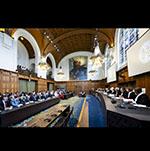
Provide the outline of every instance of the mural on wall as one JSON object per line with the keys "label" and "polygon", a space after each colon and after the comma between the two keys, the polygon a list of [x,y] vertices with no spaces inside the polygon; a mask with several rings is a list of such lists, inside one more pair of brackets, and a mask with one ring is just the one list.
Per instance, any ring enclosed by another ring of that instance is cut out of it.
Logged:
{"label": "mural on wall", "polygon": [[70,59],[69,60],[69,72],[70,80],[87,80],[87,59],[89,59],[85,56],[77,56],[79,57],[74,57]]}

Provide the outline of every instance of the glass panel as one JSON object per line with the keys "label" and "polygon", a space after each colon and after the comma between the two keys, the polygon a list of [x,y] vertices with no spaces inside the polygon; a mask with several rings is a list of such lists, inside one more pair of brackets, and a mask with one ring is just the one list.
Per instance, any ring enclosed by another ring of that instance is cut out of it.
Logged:
{"label": "glass panel", "polygon": [[127,52],[128,48],[136,42],[138,38],[138,31],[140,31],[136,28],[122,28],[121,30],[120,28],[119,43],[119,66],[120,66],[125,63],[126,63],[127,59]]}

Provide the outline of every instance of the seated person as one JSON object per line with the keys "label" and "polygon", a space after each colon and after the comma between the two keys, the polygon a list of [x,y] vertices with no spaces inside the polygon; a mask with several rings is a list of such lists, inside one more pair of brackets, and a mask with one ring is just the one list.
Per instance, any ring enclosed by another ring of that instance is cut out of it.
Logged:
{"label": "seated person", "polygon": [[60,90],[59,93],[59,97],[60,99],[64,99],[64,94],[62,90]]}
{"label": "seated person", "polygon": [[3,96],[1,94],[0,99],[0,110],[3,110],[1,111],[5,110],[5,103],[3,99]]}
{"label": "seated person", "polygon": [[115,96],[118,97],[121,95],[121,91],[119,87],[116,87],[115,89],[116,93]]}
{"label": "seated person", "polygon": [[111,86],[110,91],[111,89],[111,94],[116,94],[116,92],[113,86],[112,88]]}
{"label": "seated person", "polygon": [[41,99],[45,100],[46,98],[45,94],[43,93],[41,93]]}
{"label": "seated person", "polygon": [[54,92],[54,96],[57,98],[59,98],[59,90],[58,89]]}
{"label": "seated person", "polygon": [[29,102],[30,97],[29,94],[26,93],[25,95],[26,97],[26,103]]}
{"label": "seated person", "polygon": [[26,99],[25,94],[21,94],[19,97],[19,100],[21,104],[25,105],[27,100]]}
{"label": "seated person", "polygon": [[110,94],[112,93],[112,90],[109,88],[107,88],[107,93]]}
{"label": "seated person", "polygon": [[54,91],[53,89],[50,93],[50,94],[53,98],[55,95],[54,96]]}
{"label": "seated person", "polygon": [[36,97],[31,93],[29,94],[30,96],[29,100],[35,102],[36,101]]}
{"label": "seated person", "polygon": [[37,93],[36,98],[36,100],[41,100],[41,94],[39,93]]}
{"label": "seated person", "polygon": [[20,103],[19,98],[15,97],[12,97],[11,100],[11,105],[14,107],[20,107]]}
{"label": "seated person", "polygon": [[135,92],[134,92],[133,88],[128,88],[128,99],[132,99],[135,100],[136,96]]}
{"label": "seated person", "polygon": [[11,108],[11,98],[10,98],[12,94],[4,94],[3,96],[3,100],[5,103],[5,109],[7,109]]}
{"label": "seated person", "polygon": [[146,106],[150,107],[150,101],[148,96],[143,92],[142,93],[142,89],[140,88],[136,88],[135,91],[136,95],[137,95],[135,99],[135,102],[138,104],[146,105]]}
{"label": "seated person", "polygon": [[82,90],[79,94],[79,97],[85,97],[86,95],[87,94],[83,91]]}
{"label": "seated person", "polygon": [[121,88],[121,96],[126,99],[128,98],[128,90],[127,92],[126,88]]}

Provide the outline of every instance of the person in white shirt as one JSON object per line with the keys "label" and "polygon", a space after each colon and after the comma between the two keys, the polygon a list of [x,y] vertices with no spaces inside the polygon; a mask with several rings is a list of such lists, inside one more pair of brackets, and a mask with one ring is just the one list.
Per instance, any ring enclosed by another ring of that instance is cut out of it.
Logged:
{"label": "person in white shirt", "polygon": [[58,98],[59,97],[59,93],[58,89],[54,92],[54,96]]}
{"label": "person in white shirt", "polygon": [[133,99],[134,101],[137,95],[135,93],[133,88],[128,88],[128,99]]}

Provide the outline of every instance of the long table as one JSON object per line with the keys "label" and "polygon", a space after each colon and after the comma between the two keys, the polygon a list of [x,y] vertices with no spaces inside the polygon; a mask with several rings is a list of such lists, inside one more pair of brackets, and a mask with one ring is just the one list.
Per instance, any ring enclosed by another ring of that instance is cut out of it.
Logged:
{"label": "long table", "polygon": [[116,103],[113,103],[113,100],[102,93],[97,93],[97,96],[100,98],[98,99],[104,102],[107,113],[107,121],[108,127],[150,127],[150,108],[132,107],[127,105],[126,104],[124,108],[120,108],[121,100],[117,100]]}
{"label": "long table", "polygon": [[11,110],[2,111],[0,114],[0,127],[7,127],[17,123],[27,118],[36,114],[41,111],[46,109],[60,102],[60,99],[58,98],[50,98],[46,100],[41,102],[38,101],[34,103],[23,106],[18,108],[14,108]]}
{"label": "long table", "polygon": [[58,127],[57,121],[58,122],[60,118],[61,121],[59,125],[62,124],[64,124],[66,119],[71,112],[70,107],[70,105],[64,105],[59,104],[55,105],[51,108],[49,108],[43,111],[38,114],[35,114],[37,115],[31,117],[16,125],[13,127],[55,127],[56,123]]}
{"label": "long table", "polygon": [[64,94],[64,99],[69,99],[67,98],[73,97],[73,92],[69,92],[69,93]]}

